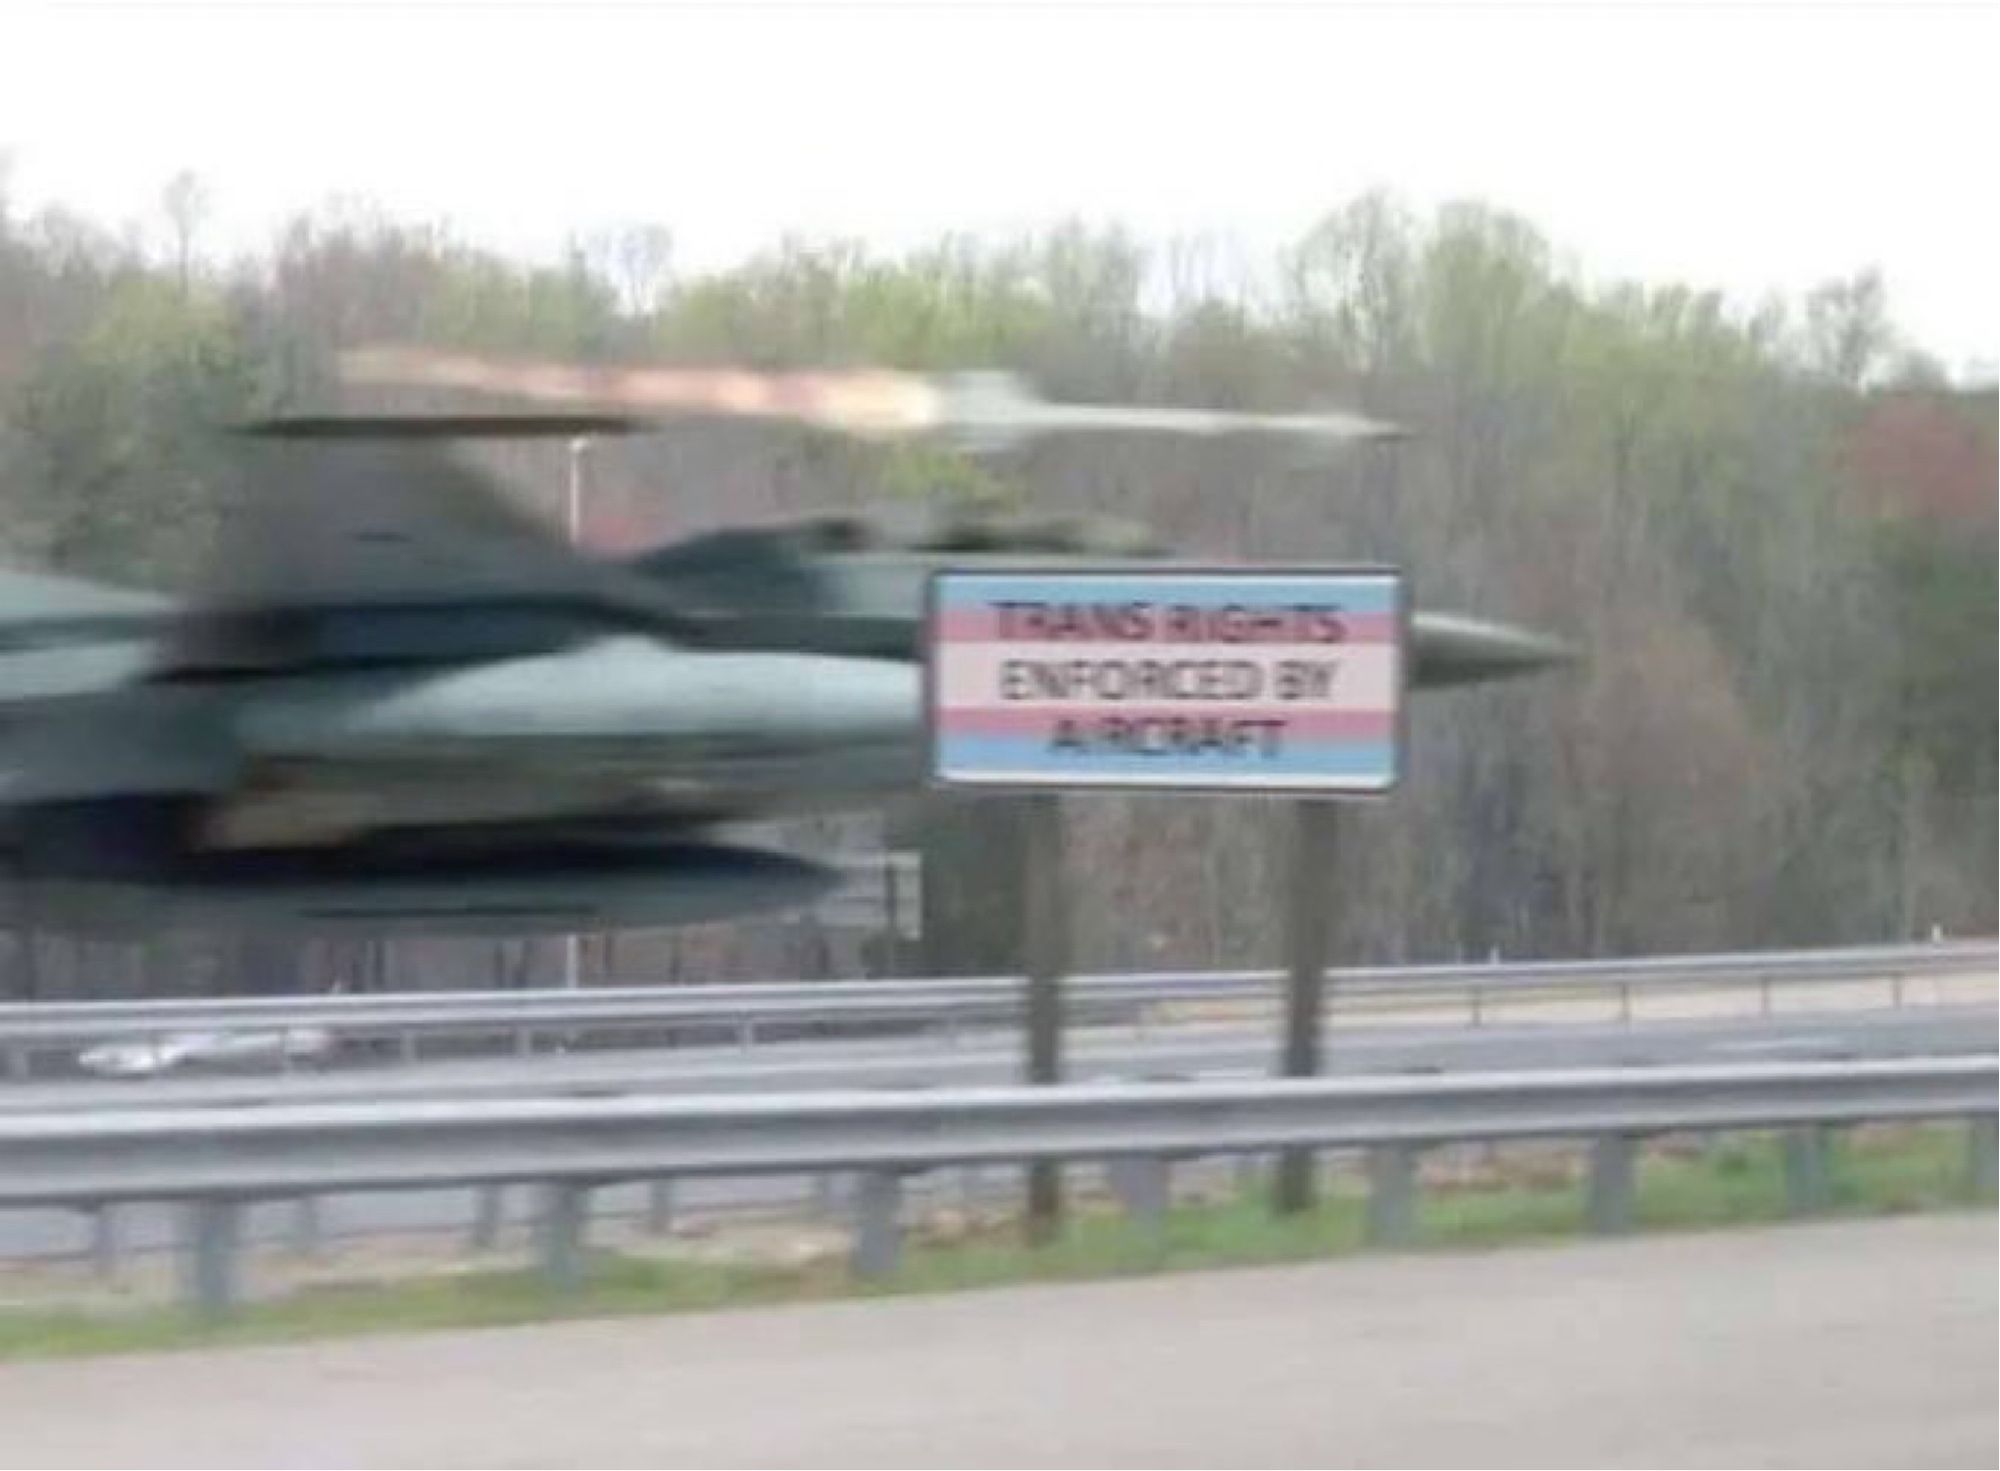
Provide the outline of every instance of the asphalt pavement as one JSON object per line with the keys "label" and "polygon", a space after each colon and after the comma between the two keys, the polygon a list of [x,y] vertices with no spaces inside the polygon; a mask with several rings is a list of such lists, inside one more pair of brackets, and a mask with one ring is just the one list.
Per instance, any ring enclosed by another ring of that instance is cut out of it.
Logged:
{"label": "asphalt pavement", "polygon": [[0,1466],[379,1466],[1990,1466],[2000,1458],[1995,1217],[1982,1212],[1454,1254],[1358,1258],[1323,1264],[799,1307],[9,1366],[0,1372]]}

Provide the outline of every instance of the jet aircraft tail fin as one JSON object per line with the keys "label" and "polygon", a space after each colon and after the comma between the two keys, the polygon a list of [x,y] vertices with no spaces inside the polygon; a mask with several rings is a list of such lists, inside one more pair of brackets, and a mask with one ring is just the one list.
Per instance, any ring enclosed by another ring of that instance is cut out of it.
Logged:
{"label": "jet aircraft tail fin", "polygon": [[550,651],[616,625],[672,636],[671,618],[646,580],[620,565],[582,554],[542,521],[510,503],[492,475],[452,454],[451,441],[473,436],[512,433],[551,435],[605,432],[606,423],[569,416],[534,421],[378,418],[273,420],[246,427],[234,504],[209,583],[174,630],[164,662],[170,673],[207,675],[287,669],[425,664]]}

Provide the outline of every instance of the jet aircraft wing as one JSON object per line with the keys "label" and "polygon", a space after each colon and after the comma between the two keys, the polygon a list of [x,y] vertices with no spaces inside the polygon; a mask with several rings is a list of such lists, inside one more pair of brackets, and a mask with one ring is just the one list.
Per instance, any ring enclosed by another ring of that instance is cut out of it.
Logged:
{"label": "jet aircraft wing", "polygon": [[89,694],[124,683],[148,667],[156,642],[177,614],[176,604],[164,596],[48,574],[0,568],[0,720],[7,706]]}

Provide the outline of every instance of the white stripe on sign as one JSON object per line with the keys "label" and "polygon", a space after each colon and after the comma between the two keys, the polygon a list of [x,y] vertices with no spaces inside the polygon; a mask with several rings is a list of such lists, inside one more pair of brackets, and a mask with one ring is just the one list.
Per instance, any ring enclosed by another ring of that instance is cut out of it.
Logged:
{"label": "white stripe on sign", "polygon": [[1399,689],[1398,650],[1382,646],[1356,646],[1329,653],[1326,645],[1245,646],[1103,643],[1028,646],[979,643],[944,646],[933,653],[937,662],[935,704],[942,718],[959,709],[1020,707],[1115,713],[1120,704],[1186,703],[1189,713],[1248,712],[1282,714],[1303,709],[1394,709]]}

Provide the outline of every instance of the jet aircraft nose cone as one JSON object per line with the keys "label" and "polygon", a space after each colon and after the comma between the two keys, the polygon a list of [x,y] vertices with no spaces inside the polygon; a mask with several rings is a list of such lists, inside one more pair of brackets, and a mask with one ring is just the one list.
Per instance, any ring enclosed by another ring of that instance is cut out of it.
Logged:
{"label": "jet aircraft nose cone", "polygon": [[1549,635],[1505,624],[1453,614],[1419,613],[1412,619],[1413,686],[1431,688],[1520,676],[1573,662],[1581,656],[1571,643]]}

